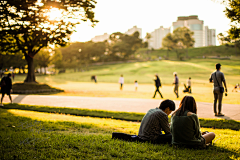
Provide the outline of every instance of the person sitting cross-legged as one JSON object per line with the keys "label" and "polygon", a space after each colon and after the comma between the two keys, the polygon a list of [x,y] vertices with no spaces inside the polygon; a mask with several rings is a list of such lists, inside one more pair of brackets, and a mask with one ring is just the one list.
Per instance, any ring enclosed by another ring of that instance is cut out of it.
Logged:
{"label": "person sitting cross-legged", "polygon": [[192,96],[185,96],[180,103],[180,105],[178,109],[172,114],[171,121],[171,127],[170,125],[172,136],[172,143],[173,145],[184,146],[192,148],[205,148],[207,144],[211,144],[212,141],[215,137],[215,133],[211,132],[205,132],[201,133],[199,120],[197,114],[197,108],[195,100]]}
{"label": "person sitting cross-legged", "polygon": [[[159,144],[162,143],[169,143],[170,145],[172,138],[172,136],[170,132],[170,128],[168,120],[168,116],[171,112],[175,110],[175,104],[172,100],[168,100],[168,99],[161,102],[160,106],[154,109],[150,109],[142,119],[138,135],[139,138],[145,141],[150,141],[153,143]],[[163,130],[165,133],[164,135],[162,132]]]}

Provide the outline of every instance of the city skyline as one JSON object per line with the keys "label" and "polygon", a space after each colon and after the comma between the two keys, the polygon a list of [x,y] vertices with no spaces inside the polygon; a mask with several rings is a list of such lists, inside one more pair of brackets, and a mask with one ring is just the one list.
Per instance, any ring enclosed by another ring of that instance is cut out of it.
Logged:
{"label": "city skyline", "polygon": [[[106,0],[98,2],[94,10],[96,19],[100,21],[93,29],[90,23],[84,22],[77,27],[77,32],[72,34],[71,41],[80,41],[82,42],[91,40],[94,37],[98,35],[102,35],[106,33],[110,34],[116,32],[121,32],[123,33],[133,26],[138,26],[136,27],[142,28],[142,38],[144,38],[147,32],[149,33],[162,26],[166,28],[171,26],[173,22],[177,20],[177,17],[181,16],[198,15],[199,19],[204,20],[204,25],[212,28],[216,29],[216,35],[222,32],[226,32],[230,27],[230,20],[226,17],[224,12],[225,6],[222,4],[209,0],[196,1],[186,0],[181,1],[173,0],[161,2],[162,1],[152,0],[147,1],[139,0],[133,0],[129,1],[125,0],[119,1]],[[218,40],[216,45],[219,45]]]}

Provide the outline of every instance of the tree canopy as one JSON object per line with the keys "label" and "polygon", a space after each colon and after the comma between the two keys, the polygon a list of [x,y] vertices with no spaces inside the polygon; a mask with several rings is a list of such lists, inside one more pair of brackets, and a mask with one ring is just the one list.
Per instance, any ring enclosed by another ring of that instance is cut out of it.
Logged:
{"label": "tree canopy", "polygon": [[186,57],[188,57],[188,48],[193,47],[193,46],[195,42],[194,37],[193,39],[193,34],[195,34],[186,27],[179,27],[174,30],[173,33],[170,33],[166,35],[163,39],[162,43],[163,47],[168,49],[169,50],[175,50],[177,55],[177,58],[180,58],[180,54],[182,54],[183,49],[186,49]]}
{"label": "tree canopy", "polygon": [[28,64],[28,74],[24,82],[35,82],[35,78],[33,60],[34,56],[44,47],[48,46],[50,44],[64,46],[69,42],[69,37],[75,29],[76,24],[78,24],[82,21],[90,21],[94,25],[96,24],[97,20],[94,19],[94,15],[93,8],[95,8],[96,0],[0,0],[0,36],[1,52],[8,52],[12,53],[21,51],[23,53]]}

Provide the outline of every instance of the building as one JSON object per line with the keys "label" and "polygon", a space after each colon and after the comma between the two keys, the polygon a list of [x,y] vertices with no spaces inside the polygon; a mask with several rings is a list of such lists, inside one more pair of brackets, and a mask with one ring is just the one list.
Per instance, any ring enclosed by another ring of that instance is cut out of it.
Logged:
{"label": "building", "polygon": [[179,27],[185,27],[189,28],[193,33],[194,31],[193,39],[194,37],[195,41],[194,47],[201,47],[205,46],[216,45],[216,40],[215,31],[216,33],[215,29],[208,29],[208,27],[206,26],[204,26],[204,24],[203,20],[199,20],[198,17],[199,16],[193,15],[191,16],[184,16],[178,17],[178,20],[172,24],[172,31]]}
{"label": "building", "polygon": [[169,33],[170,33],[170,28],[163,28],[163,26],[160,26],[160,28],[156,29],[152,32],[150,33],[151,35],[151,37],[148,41],[148,48],[150,49],[154,48],[152,49],[158,49],[162,48],[162,41],[165,36]]}
{"label": "building", "polygon": [[216,46],[216,30],[214,29],[209,29],[208,26],[205,26],[205,46]]}
{"label": "building", "polygon": [[134,28],[127,29],[129,30],[124,33],[130,35],[131,35],[137,31],[139,32],[139,38],[143,39],[142,38],[142,29],[141,28],[137,28],[137,26],[132,27]]}
{"label": "building", "polygon": [[96,43],[97,42],[102,42],[106,40],[108,40],[110,35],[106,33],[102,34],[104,35],[100,35],[96,36],[93,38],[91,40]]}
{"label": "building", "polygon": [[178,19],[175,23],[174,21],[172,25],[173,30],[174,30],[179,27],[185,27],[189,28],[192,32],[194,32],[193,38],[195,39],[194,47],[200,47],[205,46],[205,41],[204,28],[203,21],[198,19],[198,16],[189,16],[185,17],[185,16],[183,17],[178,17]]}

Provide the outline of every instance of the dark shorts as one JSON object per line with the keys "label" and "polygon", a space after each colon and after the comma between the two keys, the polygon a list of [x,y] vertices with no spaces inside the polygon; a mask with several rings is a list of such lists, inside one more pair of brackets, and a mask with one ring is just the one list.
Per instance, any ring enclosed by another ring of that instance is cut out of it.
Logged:
{"label": "dark shorts", "polygon": [[10,95],[10,90],[6,89],[2,89],[1,92],[2,92],[2,96],[6,94],[9,95]]}

